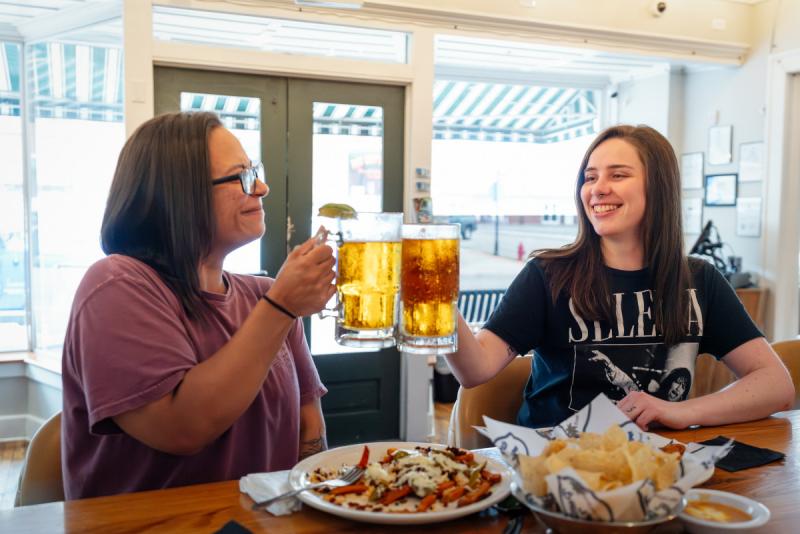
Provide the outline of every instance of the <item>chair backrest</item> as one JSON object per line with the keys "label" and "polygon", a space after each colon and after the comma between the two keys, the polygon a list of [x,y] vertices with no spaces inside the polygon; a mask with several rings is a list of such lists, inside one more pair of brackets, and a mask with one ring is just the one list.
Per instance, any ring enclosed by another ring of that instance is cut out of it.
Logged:
{"label": "chair backrest", "polygon": [[694,398],[702,396],[718,391],[737,379],[726,365],[711,355],[705,354],[699,354],[696,360],[694,378],[688,398]]}
{"label": "chair backrest", "polygon": [[460,388],[451,414],[448,441],[449,445],[470,449],[492,446],[491,442],[474,429],[473,425],[484,426],[483,418],[484,414],[496,420],[514,423],[521,404],[523,389],[532,371],[532,356],[520,356],[511,361],[504,369],[488,382],[473,388]]}
{"label": "chair backrest", "polygon": [[59,412],[46,421],[33,437],[28,447],[24,464],[21,471],[15,502],[15,506],[23,506],[64,500],[64,494],[61,461],[61,413]]}
{"label": "chair backrest", "polygon": [[794,409],[800,408],[800,339],[793,339],[773,343],[772,346],[775,351],[788,369],[795,387],[795,400]]}
{"label": "chair backrest", "polygon": [[483,290],[465,290],[460,292],[458,298],[458,308],[461,314],[469,325],[474,328],[482,326],[488,319],[500,301],[505,292],[505,289],[485,289]]}

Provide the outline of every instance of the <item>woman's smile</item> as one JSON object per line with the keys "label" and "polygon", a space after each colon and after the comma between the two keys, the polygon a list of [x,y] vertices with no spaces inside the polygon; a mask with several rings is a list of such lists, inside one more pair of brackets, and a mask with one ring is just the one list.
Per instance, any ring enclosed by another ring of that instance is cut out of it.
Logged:
{"label": "woman's smile", "polygon": [[616,210],[621,207],[621,204],[597,204],[592,206],[592,210],[596,217],[601,217],[609,215]]}

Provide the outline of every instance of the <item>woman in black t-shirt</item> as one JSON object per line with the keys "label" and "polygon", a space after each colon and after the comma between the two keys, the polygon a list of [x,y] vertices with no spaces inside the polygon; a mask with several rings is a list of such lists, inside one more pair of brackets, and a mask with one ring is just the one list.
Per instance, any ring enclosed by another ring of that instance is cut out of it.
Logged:
{"label": "woman in black t-shirt", "polygon": [[[459,322],[459,351],[447,359],[463,387],[474,387],[492,378],[516,356],[534,350],[533,371],[526,387],[518,422],[532,427],[553,426],[584,406],[600,393],[605,393],[643,429],[657,423],[674,429],[695,425],[719,425],[761,418],[792,406],[795,388],[785,367],[750,318],[728,283],[711,264],[685,256],[681,220],[680,180],[677,159],[667,139],[647,126],[616,126],[603,131],[589,147],[580,166],[576,189],[579,229],[576,241],[562,248],[536,251],[514,281],[484,329],[474,336],[462,318]],[[739,380],[721,391],[687,401],[694,374],[694,361],[699,352],[712,353],[732,370]]]}

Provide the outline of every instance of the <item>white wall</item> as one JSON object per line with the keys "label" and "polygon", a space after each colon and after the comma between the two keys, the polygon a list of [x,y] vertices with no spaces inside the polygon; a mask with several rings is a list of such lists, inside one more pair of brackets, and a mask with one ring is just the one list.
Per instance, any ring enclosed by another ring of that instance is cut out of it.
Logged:
{"label": "white wall", "polygon": [[[704,152],[705,174],[736,173],[739,168],[739,144],[755,141],[763,141],[765,128],[767,64],[775,2],[767,2],[754,19],[756,35],[751,54],[740,68],[717,68],[686,73],[684,88],[684,104],[683,153]],[[755,237],[741,237],[736,235],[736,207],[703,207],[703,223],[710,219],[714,221],[724,242],[730,245],[735,253],[743,258],[743,269],[761,274],[763,265],[762,239]],[[709,128],[715,125],[732,125],[732,162],[724,165],[709,165],[707,161]],[[739,183],[738,197],[765,197],[766,181]],[[702,197],[702,190],[684,192],[686,197]],[[687,235],[687,246],[690,246],[696,234]],[[785,28],[789,26],[788,21],[781,21]],[[731,254],[731,250],[726,248],[725,255]],[[800,46],[800,39],[796,40],[795,46]]]}
{"label": "white wall", "polygon": [[800,49],[800,5],[800,1],[794,0],[771,0],[759,5],[756,11],[756,17],[760,35],[767,41],[764,45],[770,47],[771,52],[778,53]]}
{"label": "white wall", "polygon": [[618,83],[616,90],[617,122],[623,124],[645,124],[654,128],[667,137],[677,153],[682,152],[685,108],[684,103],[684,91],[685,75],[682,68],[672,67],[659,74]]}
{"label": "white wall", "polygon": [[670,73],[666,71],[659,74],[644,78],[620,83],[617,89],[618,110],[619,110],[618,122],[624,124],[645,124],[657,130],[665,136],[669,136],[669,109]]}
{"label": "white wall", "polygon": [[[9,416],[25,412],[27,408],[27,379],[23,376],[4,376],[0,378],[0,417]],[[3,364],[3,370],[12,364]]]}
{"label": "white wall", "polygon": [[[642,34],[679,36],[687,38],[736,42],[749,42],[751,38],[751,6],[742,3],[719,0],[669,0],[666,12],[661,17],[654,17],[650,9],[653,0],[605,0],[601,2],[581,0],[540,1],[532,8],[522,6],[520,0],[438,0],[434,2],[427,0],[373,0],[370,4],[439,10],[448,12],[496,17],[507,17],[522,21],[551,23],[579,27],[603,28]],[[711,30],[712,19],[724,19],[726,28]]]}
{"label": "white wall", "polygon": [[[753,13],[753,37],[750,56],[740,68],[723,68],[687,72],[684,87],[685,122],[683,130],[683,153],[703,151],[707,157],[708,128],[716,124],[733,126],[733,161],[729,164],[714,166],[705,165],[705,174],[739,172],[739,147],[741,143],[764,140],[766,132],[768,66],[770,55],[800,50],[800,0],[769,0],[756,6]],[[719,230],[723,240],[731,245],[736,254],[743,257],[743,268],[761,276],[760,286],[773,286],[776,278],[783,275],[768,269],[765,242],[764,214],[762,205],[762,234],[760,238],[736,236],[736,211],[734,207],[704,208],[703,222],[712,219]],[[764,181],[739,184],[738,197],[761,197],[766,205],[767,194],[771,187],[780,188],[780,184],[770,184],[765,173]],[[770,305],[774,295],[768,301],[767,325],[766,332],[770,337],[773,327]],[[685,192],[688,197],[702,196],[702,190]],[[800,205],[799,198],[789,201],[795,205]]]}
{"label": "white wall", "polygon": [[62,409],[61,378],[59,374],[47,369],[23,362],[5,362],[0,365],[0,441],[29,440],[42,423],[51,416]]}

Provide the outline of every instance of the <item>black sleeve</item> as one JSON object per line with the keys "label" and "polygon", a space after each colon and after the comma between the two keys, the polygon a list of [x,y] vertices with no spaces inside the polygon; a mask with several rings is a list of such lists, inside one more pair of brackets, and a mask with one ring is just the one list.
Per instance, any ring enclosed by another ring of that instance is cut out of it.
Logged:
{"label": "black sleeve", "polygon": [[498,306],[492,314],[484,327],[501,338],[520,354],[526,354],[540,344],[544,331],[547,304],[550,299],[541,268],[535,260],[530,260],[512,282]]}
{"label": "black sleeve", "polygon": [[703,267],[703,276],[705,283],[705,292],[707,300],[706,316],[700,348],[700,353],[709,353],[720,359],[742,344],[763,335],[754,323],[730,284],[716,268],[705,261]]}

